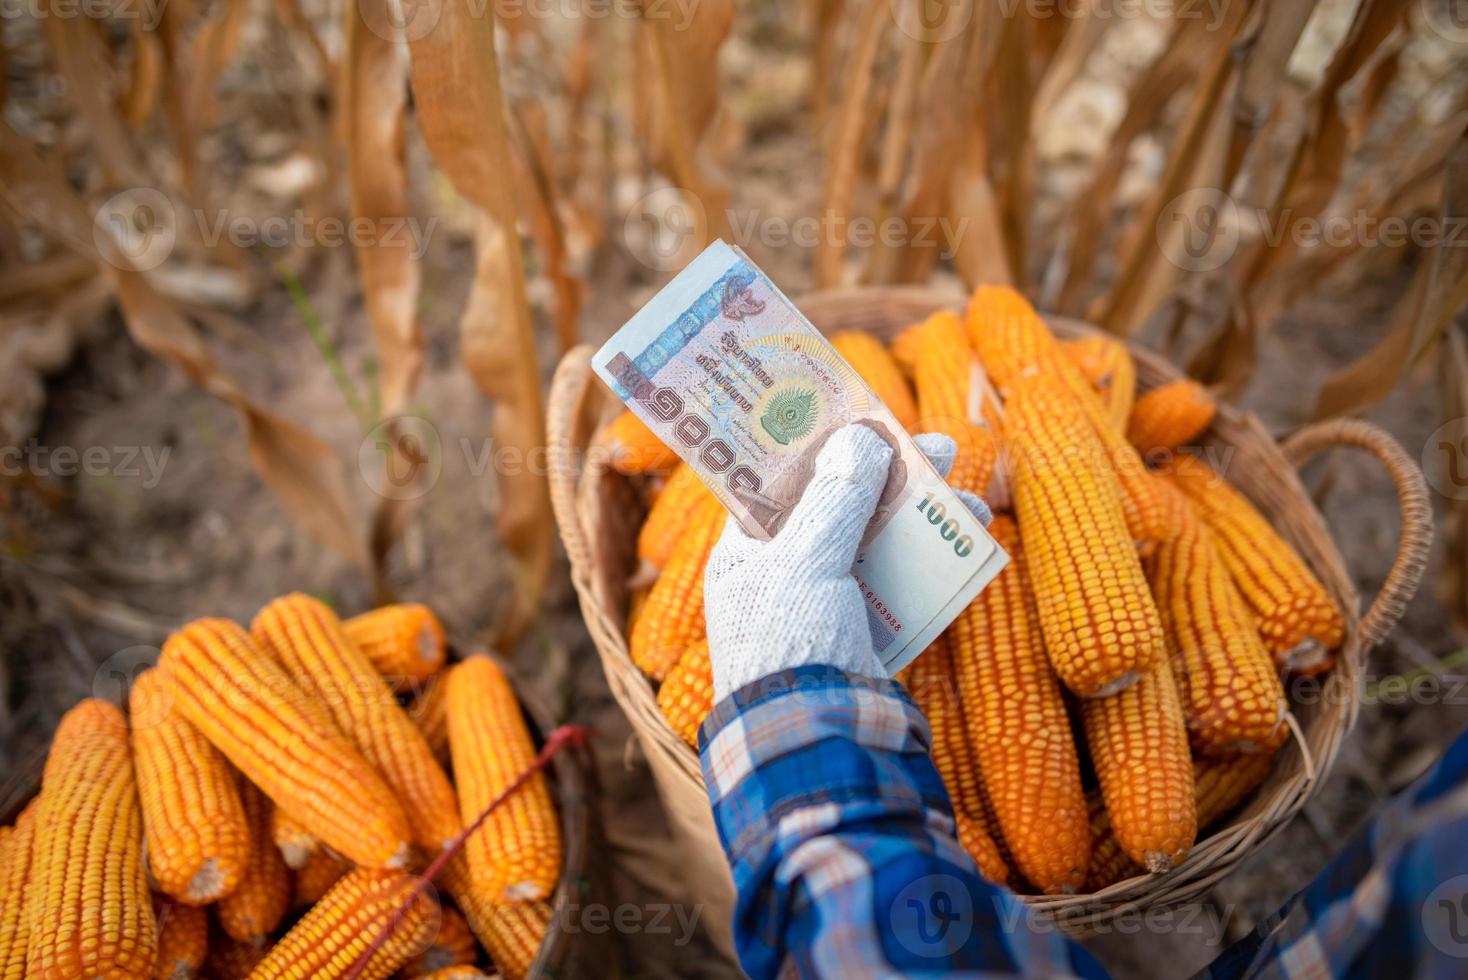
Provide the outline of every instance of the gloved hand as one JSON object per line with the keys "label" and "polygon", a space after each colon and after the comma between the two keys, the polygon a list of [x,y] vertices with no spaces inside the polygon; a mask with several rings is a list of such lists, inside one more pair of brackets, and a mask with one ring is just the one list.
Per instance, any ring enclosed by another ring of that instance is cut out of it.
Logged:
{"label": "gloved hand", "polygon": [[[781,670],[808,664],[832,665],[854,675],[879,679],[887,674],[871,643],[864,602],[850,569],[886,478],[893,451],[870,429],[854,423],[835,432],[818,455],[813,476],[780,532],[770,542],[751,539],[731,516],[709,559],[705,575],[705,607],[716,703],[740,687]],[[934,433],[917,436],[914,440],[942,476],[946,476],[954,461],[957,446],[949,436]],[[959,494],[986,527],[991,519],[988,507],[973,494]]]}

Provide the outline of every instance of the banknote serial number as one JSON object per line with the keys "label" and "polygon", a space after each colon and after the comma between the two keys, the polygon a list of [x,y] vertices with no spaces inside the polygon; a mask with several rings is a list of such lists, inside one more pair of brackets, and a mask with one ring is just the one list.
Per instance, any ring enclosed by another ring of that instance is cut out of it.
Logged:
{"label": "banknote serial number", "polygon": [[931,525],[935,526],[942,540],[951,543],[956,554],[963,559],[972,553],[974,545],[972,537],[966,533],[962,533],[962,527],[956,517],[949,517],[944,503],[933,501],[934,494],[929,492],[917,506],[918,511],[924,514]]}

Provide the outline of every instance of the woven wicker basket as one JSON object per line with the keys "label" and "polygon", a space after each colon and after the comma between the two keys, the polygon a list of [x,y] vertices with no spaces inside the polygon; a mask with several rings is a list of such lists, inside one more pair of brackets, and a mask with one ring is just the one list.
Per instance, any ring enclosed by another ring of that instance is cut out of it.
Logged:
{"label": "woven wicker basket", "polygon": [[[1084,933],[1124,913],[1191,900],[1206,891],[1295,814],[1319,786],[1356,717],[1365,656],[1397,623],[1421,578],[1433,529],[1426,485],[1416,464],[1387,433],[1353,419],[1308,426],[1279,446],[1255,418],[1223,405],[1207,440],[1232,452],[1228,477],[1258,505],[1313,568],[1344,611],[1349,629],[1333,672],[1335,696],[1294,708],[1304,739],[1283,749],[1266,784],[1229,822],[1199,841],[1182,865],[1166,875],[1135,877],[1093,894],[1027,898],[1069,928]],[[596,428],[621,407],[589,370],[590,347],[570,351],[557,371],[550,399],[551,489],[557,517],[586,620],[614,694],[641,740],[668,810],[686,850],[686,875],[706,907],[703,920],[727,948],[733,888],[712,820],[696,754],[668,728],[658,711],[653,689],[630,660],[624,636],[628,576],[635,564],[635,537],[644,514],[630,483],[585,449]],[[1295,469],[1323,449],[1346,446],[1365,450],[1385,465],[1401,501],[1400,550],[1384,588],[1364,616],[1350,577],[1320,515],[1299,480]],[[940,307],[958,307],[963,298],[919,288],[837,290],[808,296],[797,305],[821,330],[861,329],[885,339]],[[1137,348],[1138,384],[1144,389],[1182,377],[1179,371],[1155,354]],[[1077,337],[1093,329],[1080,322],[1052,319],[1051,325],[1061,337]]]}

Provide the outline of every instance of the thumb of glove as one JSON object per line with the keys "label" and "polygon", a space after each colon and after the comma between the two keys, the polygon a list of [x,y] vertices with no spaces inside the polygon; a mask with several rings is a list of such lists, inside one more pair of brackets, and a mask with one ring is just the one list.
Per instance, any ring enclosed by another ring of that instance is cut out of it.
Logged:
{"label": "thumb of glove", "polygon": [[819,452],[810,482],[776,538],[785,553],[805,555],[812,572],[844,575],[850,570],[866,526],[870,522],[890,466],[892,451],[886,442],[867,426],[853,423],[835,431]]}

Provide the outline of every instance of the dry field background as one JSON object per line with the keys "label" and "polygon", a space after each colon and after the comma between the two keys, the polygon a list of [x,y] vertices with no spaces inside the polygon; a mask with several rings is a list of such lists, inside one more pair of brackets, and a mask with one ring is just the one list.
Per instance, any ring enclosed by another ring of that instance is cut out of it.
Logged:
{"label": "dry field background", "polygon": [[[203,612],[246,618],[272,596],[300,587],[353,612],[388,594],[431,602],[461,649],[497,648],[563,716],[597,726],[607,866],[621,902],[683,901],[649,777],[605,688],[556,550],[543,484],[540,387],[569,341],[604,339],[712,235],[735,240],[790,293],[846,283],[1015,281],[1044,308],[1081,316],[1165,349],[1283,433],[1318,416],[1365,413],[1422,456],[1440,497],[1435,571],[1395,636],[1374,655],[1375,678],[1410,677],[1409,694],[1381,684],[1320,798],[1196,911],[1090,941],[1107,964],[1128,975],[1176,975],[1196,967],[1303,884],[1383,798],[1415,776],[1467,722],[1468,332],[1454,318],[1468,294],[1468,30],[1448,2],[952,3],[934,11],[898,0],[585,2],[318,0],[115,1],[4,0],[3,124],[0,137],[0,603],[0,775],[9,798],[28,791],[59,713],[84,694],[114,690],[178,623]],[[1342,456],[1309,474],[1364,595],[1384,579],[1396,539],[1391,487],[1369,461]],[[700,939],[682,947],[676,933],[626,936],[632,975],[732,975]]]}

